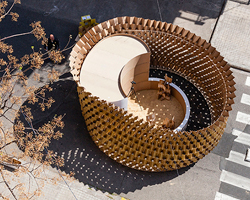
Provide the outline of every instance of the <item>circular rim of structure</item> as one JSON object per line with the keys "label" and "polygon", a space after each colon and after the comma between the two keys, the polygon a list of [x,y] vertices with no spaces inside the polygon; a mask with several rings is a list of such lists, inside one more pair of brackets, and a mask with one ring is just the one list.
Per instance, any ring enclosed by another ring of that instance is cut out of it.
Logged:
{"label": "circular rim of structure", "polygon": [[[174,129],[174,132],[178,132],[183,131],[186,129],[188,122],[190,114],[190,104],[188,99],[186,95],[178,86],[173,83],[170,83],[170,86],[174,88],[181,96],[182,97],[184,102],[185,102],[185,107],[184,112],[185,110],[185,115],[181,123],[178,127]],[[164,80],[164,79],[152,77],[151,78],[150,76],[149,81],[155,81]]]}
{"label": "circular rim of structure", "polygon": [[128,34],[140,38],[147,44],[151,51],[150,63],[152,68],[157,68],[173,72],[185,78],[195,85],[205,98],[210,110],[212,123],[210,126],[196,131],[185,131],[175,133],[169,129],[154,128],[128,113],[117,107],[92,95],[82,87],[78,87],[79,98],[83,115],[90,134],[93,140],[100,149],[111,158],[124,165],[135,169],[152,172],[173,170],[188,166],[202,158],[212,150],[218,143],[224,131],[231,107],[234,102],[235,95],[234,78],[229,66],[217,50],[203,39],[187,30],[178,26],[164,22],[134,17],[118,17],[106,21],[92,28],[80,39],[72,50],[70,58],[70,62],[71,72],[76,82],[79,83],[79,75],[82,64],[91,49],[101,40],[106,37],[116,34]]}

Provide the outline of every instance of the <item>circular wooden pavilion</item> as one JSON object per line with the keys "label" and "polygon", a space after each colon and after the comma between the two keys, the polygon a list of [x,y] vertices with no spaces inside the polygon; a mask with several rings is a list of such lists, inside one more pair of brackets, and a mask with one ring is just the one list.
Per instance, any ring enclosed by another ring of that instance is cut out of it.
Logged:
{"label": "circular wooden pavilion", "polygon": [[[77,43],[71,52],[70,61],[71,72],[78,85],[78,93],[82,111],[88,130],[93,140],[100,149],[111,158],[124,165],[139,170],[157,172],[178,169],[189,165],[204,157],[217,145],[224,131],[234,97],[234,78],[229,66],[218,51],[202,38],[181,27],[164,22],[134,17],[118,17],[99,24],[88,31]],[[149,80],[149,68],[165,70],[180,75],[196,86],[206,100],[209,107],[212,123],[205,128],[199,130],[178,132],[160,127],[156,127],[126,111],[127,95],[131,87],[131,81],[136,81],[135,91],[154,88],[156,83]]]}

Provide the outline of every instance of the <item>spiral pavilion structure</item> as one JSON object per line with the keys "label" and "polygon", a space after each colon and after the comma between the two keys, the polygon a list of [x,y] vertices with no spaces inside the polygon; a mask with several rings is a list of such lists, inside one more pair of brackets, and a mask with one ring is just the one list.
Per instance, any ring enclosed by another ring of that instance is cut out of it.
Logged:
{"label": "spiral pavilion structure", "polygon": [[[210,152],[217,145],[223,134],[235,95],[234,78],[229,66],[217,50],[202,38],[179,26],[164,22],[134,17],[125,16],[108,20],[90,29],[76,44],[72,50],[70,57],[71,74],[78,85],[78,94],[82,112],[90,135],[97,146],[107,155],[116,161],[126,166],[139,170],[155,172],[172,170],[182,168],[196,162]],[[136,81],[135,90],[153,89],[157,87],[157,82],[149,80],[149,69],[159,69],[177,74],[193,84],[201,93],[205,99],[211,115],[211,124],[199,130],[177,131],[154,126],[126,111],[127,97],[132,81]]]}

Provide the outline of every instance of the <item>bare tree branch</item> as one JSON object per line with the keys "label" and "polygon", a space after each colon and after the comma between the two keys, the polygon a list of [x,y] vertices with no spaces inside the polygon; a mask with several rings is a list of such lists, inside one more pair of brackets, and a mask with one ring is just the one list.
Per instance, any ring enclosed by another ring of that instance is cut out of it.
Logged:
{"label": "bare tree branch", "polygon": [[0,17],[0,19],[2,19],[9,14],[13,7],[14,7],[15,3],[15,2],[14,0],[11,6],[7,12],[3,15]]}
{"label": "bare tree branch", "polygon": [[32,34],[32,31],[24,33],[23,33],[11,35],[12,36],[3,37],[5,38],[0,39],[0,41],[5,41],[3,40],[9,39],[15,37],[24,36],[25,35]]}

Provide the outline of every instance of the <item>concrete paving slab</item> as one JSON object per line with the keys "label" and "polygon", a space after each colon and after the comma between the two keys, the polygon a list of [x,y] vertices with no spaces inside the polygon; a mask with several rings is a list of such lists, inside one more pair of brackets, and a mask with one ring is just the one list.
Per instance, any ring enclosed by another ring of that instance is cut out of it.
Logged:
{"label": "concrete paving slab", "polygon": [[[219,188],[220,184],[219,178],[221,172],[219,169],[218,164],[220,157],[212,153],[210,153],[203,159],[199,161],[188,170],[184,172],[180,170],[176,171],[166,172],[165,174],[170,176],[171,174],[175,174],[176,176],[167,181],[165,181],[160,184],[156,184],[148,186],[136,191],[125,194],[122,193],[121,195],[127,198],[135,200],[154,199],[161,200],[186,199],[199,200],[204,199],[209,200],[213,200]],[[129,183],[124,179],[124,186]],[[154,174],[151,175],[154,176]]]}
{"label": "concrete paving slab", "polygon": [[227,61],[232,65],[245,70],[250,71],[250,59],[249,55],[250,49],[250,41],[249,37],[250,27],[250,6],[248,5],[241,4],[237,2],[232,1],[228,1],[222,14],[219,20],[211,42],[211,43],[221,54],[225,59]]}
{"label": "concrete paving slab", "polygon": [[233,1],[244,4],[249,4],[249,0],[230,0]]}

